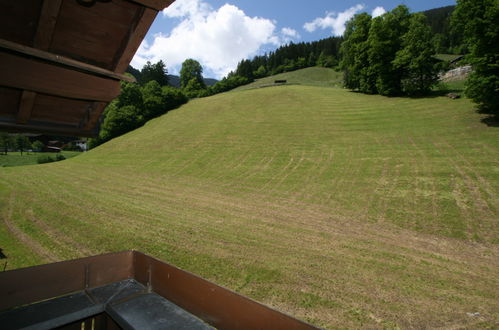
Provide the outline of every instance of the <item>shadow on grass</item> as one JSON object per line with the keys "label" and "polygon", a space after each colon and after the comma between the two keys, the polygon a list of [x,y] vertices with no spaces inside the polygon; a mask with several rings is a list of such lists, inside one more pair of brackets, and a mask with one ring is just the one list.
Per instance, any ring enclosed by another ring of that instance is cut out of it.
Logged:
{"label": "shadow on grass", "polygon": [[485,124],[490,127],[499,127],[499,117],[497,116],[493,116],[494,115],[481,119],[481,122]]}

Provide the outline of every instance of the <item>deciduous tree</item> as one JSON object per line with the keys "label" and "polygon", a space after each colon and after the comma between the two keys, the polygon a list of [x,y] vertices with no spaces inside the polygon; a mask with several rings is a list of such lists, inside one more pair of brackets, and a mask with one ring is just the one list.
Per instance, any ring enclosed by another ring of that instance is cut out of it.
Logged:
{"label": "deciduous tree", "polygon": [[343,60],[339,63],[344,75],[344,83],[347,88],[358,90],[368,93],[372,93],[376,92],[375,87],[375,82],[368,77],[368,69],[369,65],[368,52],[369,47],[368,40],[369,32],[371,24],[371,16],[366,13],[357,14],[347,23],[343,41],[340,52]]}
{"label": "deciduous tree", "polygon": [[206,88],[202,75],[203,69],[200,63],[193,59],[186,59],[182,64],[180,72],[180,80],[182,88],[186,88],[193,78],[197,84],[203,89]]}
{"label": "deciduous tree", "polygon": [[416,13],[411,16],[408,31],[402,38],[402,48],[396,53],[396,57],[393,63],[394,69],[402,73],[401,87],[404,94],[413,95],[421,95],[429,92],[434,85],[438,82],[438,70],[436,65],[434,45],[430,28],[426,23],[426,17],[421,13]]}
{"label": "deciduous tree", "polygon": [[499,5],[499,0],[457,0],[457,5],[452,18],[452,25],[455,30],[463,35],[464,41],[470,52],[466,59],[472,65],[473,71],[470,75],[466,83],[465,94],[478,104],[482,111],[499,114]]}

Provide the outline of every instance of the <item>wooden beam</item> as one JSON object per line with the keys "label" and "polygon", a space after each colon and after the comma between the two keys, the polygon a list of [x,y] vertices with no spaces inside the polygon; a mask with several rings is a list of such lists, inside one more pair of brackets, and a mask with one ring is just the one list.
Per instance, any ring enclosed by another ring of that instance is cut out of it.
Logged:
{"label": "wooden beam", "polygon": [[24,124],[28,121],[31,116],[35,100],[37,94],[35,92],[27,91],[26,90],[22,92],[21,99],[19,105],[16,121],[17,124]]}
{"label": "wooden beam", "polygon": [[48,50],[50,46],[52,39],[53,34],[61,6],[62,0],[45,0],[42,7],[38,24],[37,30],[34,41],[34,47],[40,49],[44,50]]}
{"label": "wooden beam", "polygon": [[118,57],[114,70],[115,72],[119,73],[123,73],[127,68],[154,20],[157,14],[157,11],[149,8],[145,8],[142,15],[140,15],[137,18],[138,23],[135,27],[131,29],[126,39],[122,48],[117,51]]}
{"label": "wooden beam", "polygon": [[118,80],[123,80],[131,82],[136,82],[135,78],[116,73],[99,67],[78,61],[38,49],[29,47],[2,39],[0,39],[0,48],[16,52],[21,54],[26,55],[54,63],[74,68],[97,75],[103,76]]}
{"label": "wooden beam", "polygon": [[175,1],[176,0],[129,0],[131,1],[142,5],[149,8],[153,9],[157,11],[161,11],[167,7]]}
{"label": "wooden beam", "polygon": [[69,126],[63,126],[59,125],[53,126],[46,124],[38,124],[34,123],[22,124],[18,124],[14,122],[8,122],[0,119],[0,130],[11,132],[20,132],[24,133],[26,132],[48,134],[62,135],[67,136],[90,137],[96,137],[98,134],[98,130],[95,129],[91,130],[86,130],[73,127]]}
{"label": "wooden beam", "polygon": [[100,77],[60,66],[19,56],[4,52],[0,52],[0,86],[4,86],[69,98],[98,101],[109,102],[119,95],[120,91],[120,85],[119,81],[107,78]]}
{"label": "wooden beam", "polygon": [[86,131],[92,129],[97,126],[97,124],[105,108],[108,103],[102,102],[94,102],[89,108],[86,113],[84,118],[82,120],[79,125],[79,129],[80,128]]}

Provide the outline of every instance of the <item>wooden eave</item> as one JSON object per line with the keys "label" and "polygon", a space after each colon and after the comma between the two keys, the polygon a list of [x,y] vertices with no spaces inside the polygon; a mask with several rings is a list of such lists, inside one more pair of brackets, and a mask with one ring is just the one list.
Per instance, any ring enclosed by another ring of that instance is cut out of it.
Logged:
{"label": "wooden eave", "polygon": [[173,0],[129,0],[93,1],[90,6],[84,6],[77,0],[54,0],[22,1],[0,0],[0,130],[90,137],[97,135],[102,114],[107,104],[120,94],[120,80],[133,81],[133,78],[123,75],[158,12],[171,4]]}

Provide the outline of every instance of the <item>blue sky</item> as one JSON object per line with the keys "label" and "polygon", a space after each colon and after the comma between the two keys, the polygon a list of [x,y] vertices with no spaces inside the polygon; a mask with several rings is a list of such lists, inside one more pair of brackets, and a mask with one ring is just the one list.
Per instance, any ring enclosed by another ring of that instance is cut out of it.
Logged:
{"label": "blue sky", "polygon": [[345,22],[356,13],[367,12],[375,16],[392,9],[401,4],[408,6],[412,12],[420,11],[455,4],[455,0],[351,0],[341,1],[309,0],[305,1],[273,0],[176,0],[173,4],[158,15],[132,62],[133,66],[140,69],[146,61],[156,62],[161,59],[165,62],[170,73],[177,74],[183,61],[188,58],[194,58],[202,64],[205,77],[221,78],[234,69],[240,60],[264,53],[275,49],[281,45],[292,42],[312,41],[343,33]]}

